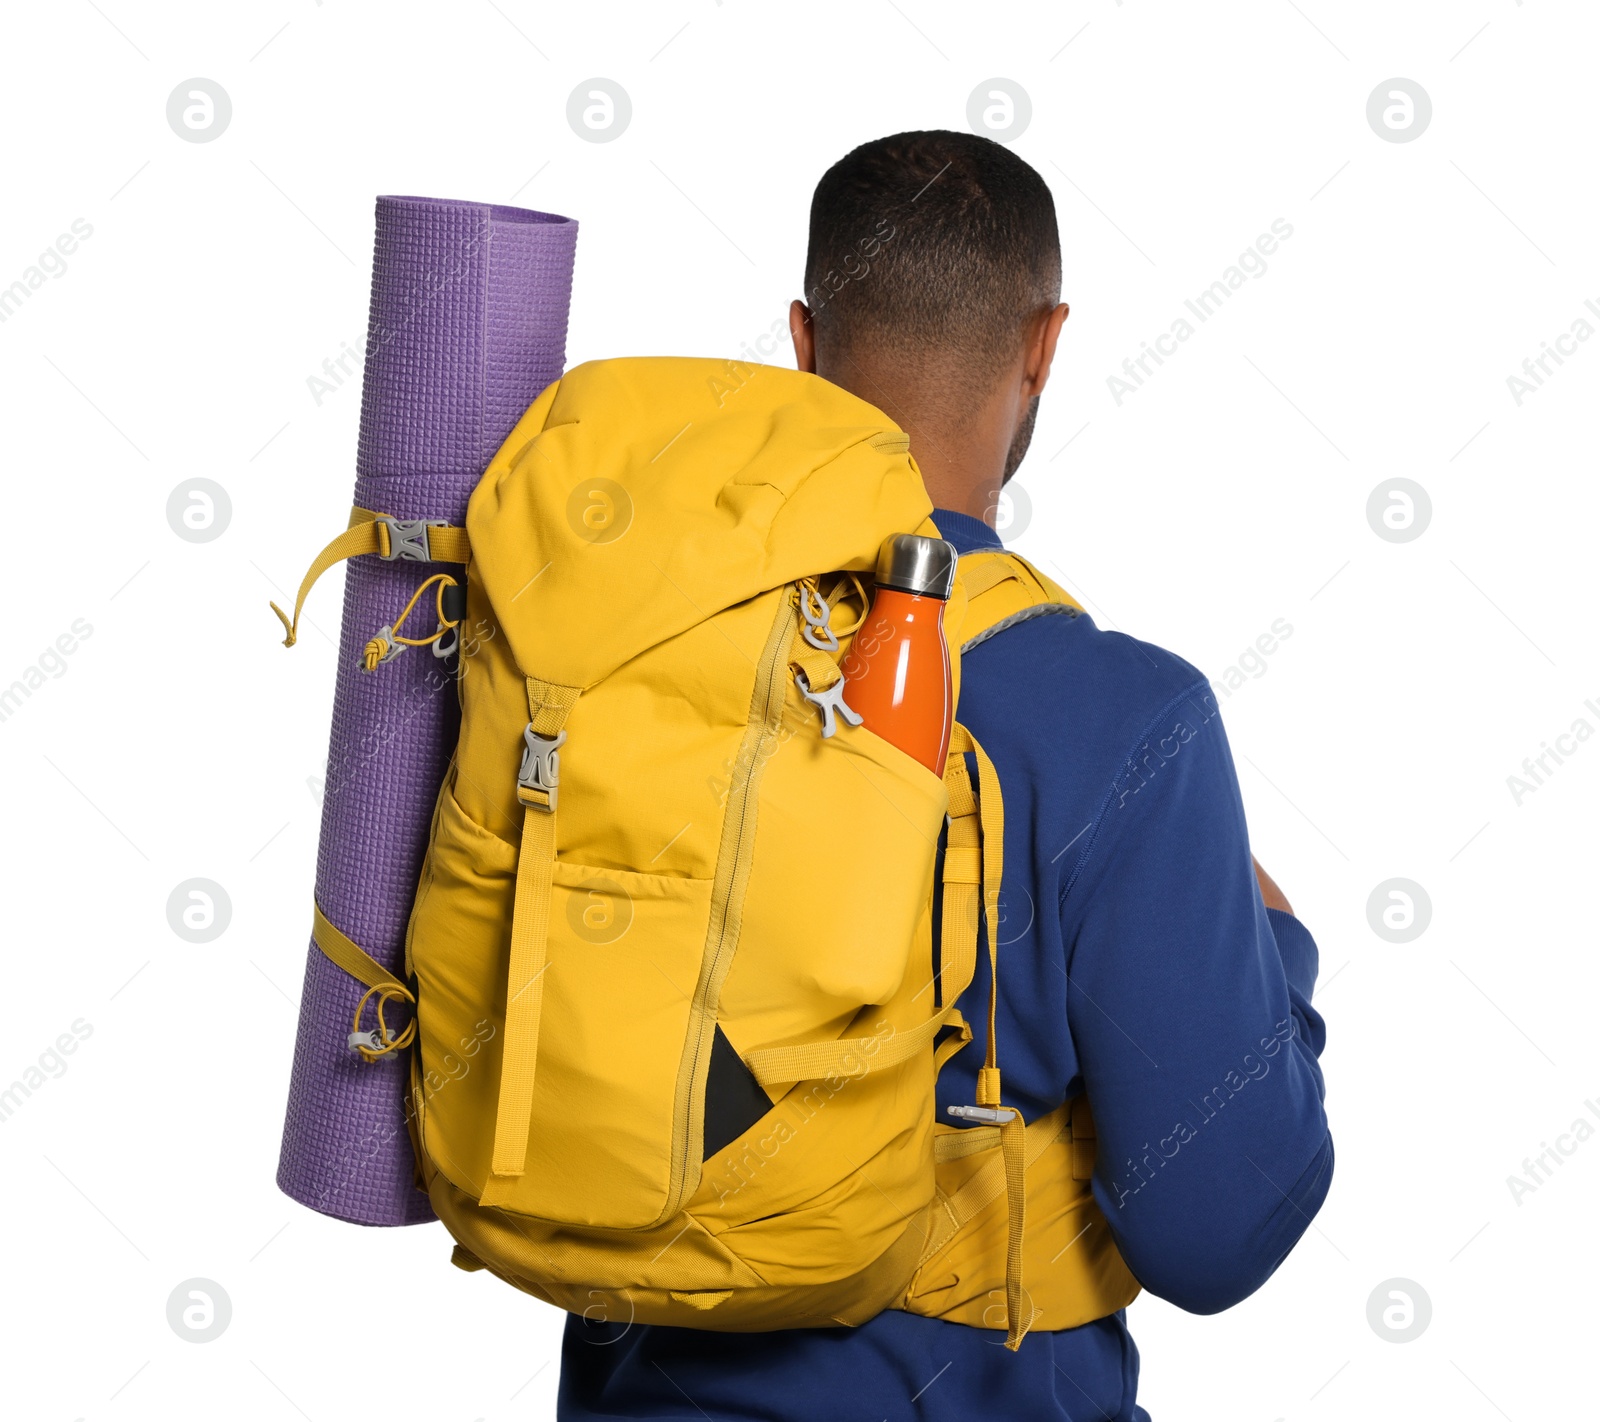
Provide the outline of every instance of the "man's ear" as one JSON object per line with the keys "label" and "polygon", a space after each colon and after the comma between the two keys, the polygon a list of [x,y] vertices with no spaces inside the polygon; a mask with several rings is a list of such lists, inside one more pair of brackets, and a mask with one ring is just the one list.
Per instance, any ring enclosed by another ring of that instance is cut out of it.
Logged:
{"label": "man's ear", "polygon": [[1069,313],[1069,305],[1062,303],[1049,310],[1038,314],[1030,324],[1024,367],[1022,395],[1023,399],[1031,399],[1041,394],[1048,380],[1061,331]]}
{"label": "man's ear", "polygon": [[803,301],[796,299],[791,304],[789,312],[789,325],[796,358],[797,369],[806,373],[816,374],[816,357],[813,322],[809,309]]}

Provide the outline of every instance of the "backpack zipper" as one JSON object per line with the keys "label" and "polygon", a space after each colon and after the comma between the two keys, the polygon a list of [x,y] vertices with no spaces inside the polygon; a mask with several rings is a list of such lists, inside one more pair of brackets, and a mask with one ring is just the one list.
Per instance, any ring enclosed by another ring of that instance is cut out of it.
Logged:
{"label": "backpack zipper", "polygon": [[699,1185],[700,1171],[692,1156],[696,1142],[703,1140],[704,1083],[723,985],[742,930],[742,907],[756,825],[756,801],[761,777],[781,728],[787,696],[786,655],[795,634],[793,591],[785,587],[758,666],[747,727],[740,746],[725,813],[712,894],[706,946],[690,1013],[689,1028],[679,1070],[668,1193],[659,1224],[677,1214]]}

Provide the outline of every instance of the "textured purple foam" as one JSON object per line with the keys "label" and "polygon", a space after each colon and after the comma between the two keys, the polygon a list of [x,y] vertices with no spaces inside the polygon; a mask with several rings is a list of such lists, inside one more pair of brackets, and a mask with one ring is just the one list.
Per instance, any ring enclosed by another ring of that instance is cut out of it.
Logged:
{"label": "textured purple foam", "polygon": [[[515,208],[407,197],[377,199],[375,252],[354,503],[399,517],[464,520],[468,496],[492,456],[530,402],[562,372],[577,224],[569,219]],[[316,881],[316,897],[332,922],[387,967],[401,972],[404,935],[439,784],[458,735],[457,700],[447,668],[426,649],[412,649],[370,676],[356,669],[366,640],[399,612],[419,582],[442,565],[388,563],[367,555],[346,563],[344,610]],[[404,1117],[404,1069],[398,1058],[367,1065],[345,1046],[352,1013],[364,990],[310,946],[277,1183],[289,1196],[323,1213],[371,1226],[416,1223],[433,1218],[425,1195],[414,1188],[412,1155]]]}

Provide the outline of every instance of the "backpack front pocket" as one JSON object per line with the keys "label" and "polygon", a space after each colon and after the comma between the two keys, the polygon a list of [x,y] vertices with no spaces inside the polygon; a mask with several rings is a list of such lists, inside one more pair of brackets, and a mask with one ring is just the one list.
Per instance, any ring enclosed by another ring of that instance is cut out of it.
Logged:
{"label": "backpack front pocket", "polygon": [[[913,968],[919,930],[931,899],[935,852],[949,800],[942,779],[865,727],[845,727],[823,740],[812,708],[791,705],[785,721],[786,738],[772,756],[761,782],[759,812],[739,946],[719,1006],[740,1051],[835,1036],[866,1006],[890,1003]],[[931,994],[920,999],[923,1016],[934,1010]]]}
{"label": "backpack front pocket", "polygon": [[[526,1170],[498,1207],[555,1222],[623,1229],[647,1227],[663,1212],[669,1188],[678,1066],[689,1022],[710,900],[711,881],[590,867],[557,859],[554,869]],[[499,1093],[517,848],[467,818],[448,788],[442,793],[433,838],[412,922],[411,950],[418,986],[422,1078],[428,1093],[423,1141],[437,1168],[461,1188],[479,1197],[488,1178]],[[463,1039],[477,1044],[470,1059],[464,1057]]]}

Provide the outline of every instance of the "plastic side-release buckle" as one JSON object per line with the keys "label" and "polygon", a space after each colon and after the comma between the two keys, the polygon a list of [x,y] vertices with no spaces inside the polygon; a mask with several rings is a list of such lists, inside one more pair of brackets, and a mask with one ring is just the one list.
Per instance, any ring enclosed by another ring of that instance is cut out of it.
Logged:
{"label": "plastic side-release buckle", "polygon": [[403,520],[380,514],[376,520],[388,529],[389,550],[378,555],[386,561],[414,561],[426,563],[434,561],[429,544],[428,528],[449,526],[446,519],[423,519]]}
{"label": "plastic side-release buckle", "polygon": [[979,1106],[950,1105],[946,1108],[948,1115],[964,1120],[994,1125],[1002,1125],[1009,1121],[1016,1113],[1010,1108],[998,1108]]}
{"label": "plastic side-release buckle", "polygon": [[530,722],[524,730],[525,747],[518,777],[518,799],[524,806],[552,813],[556,811],[559,779],[559,749],[568,736],[564,729],[553,738],[538,735]]}

